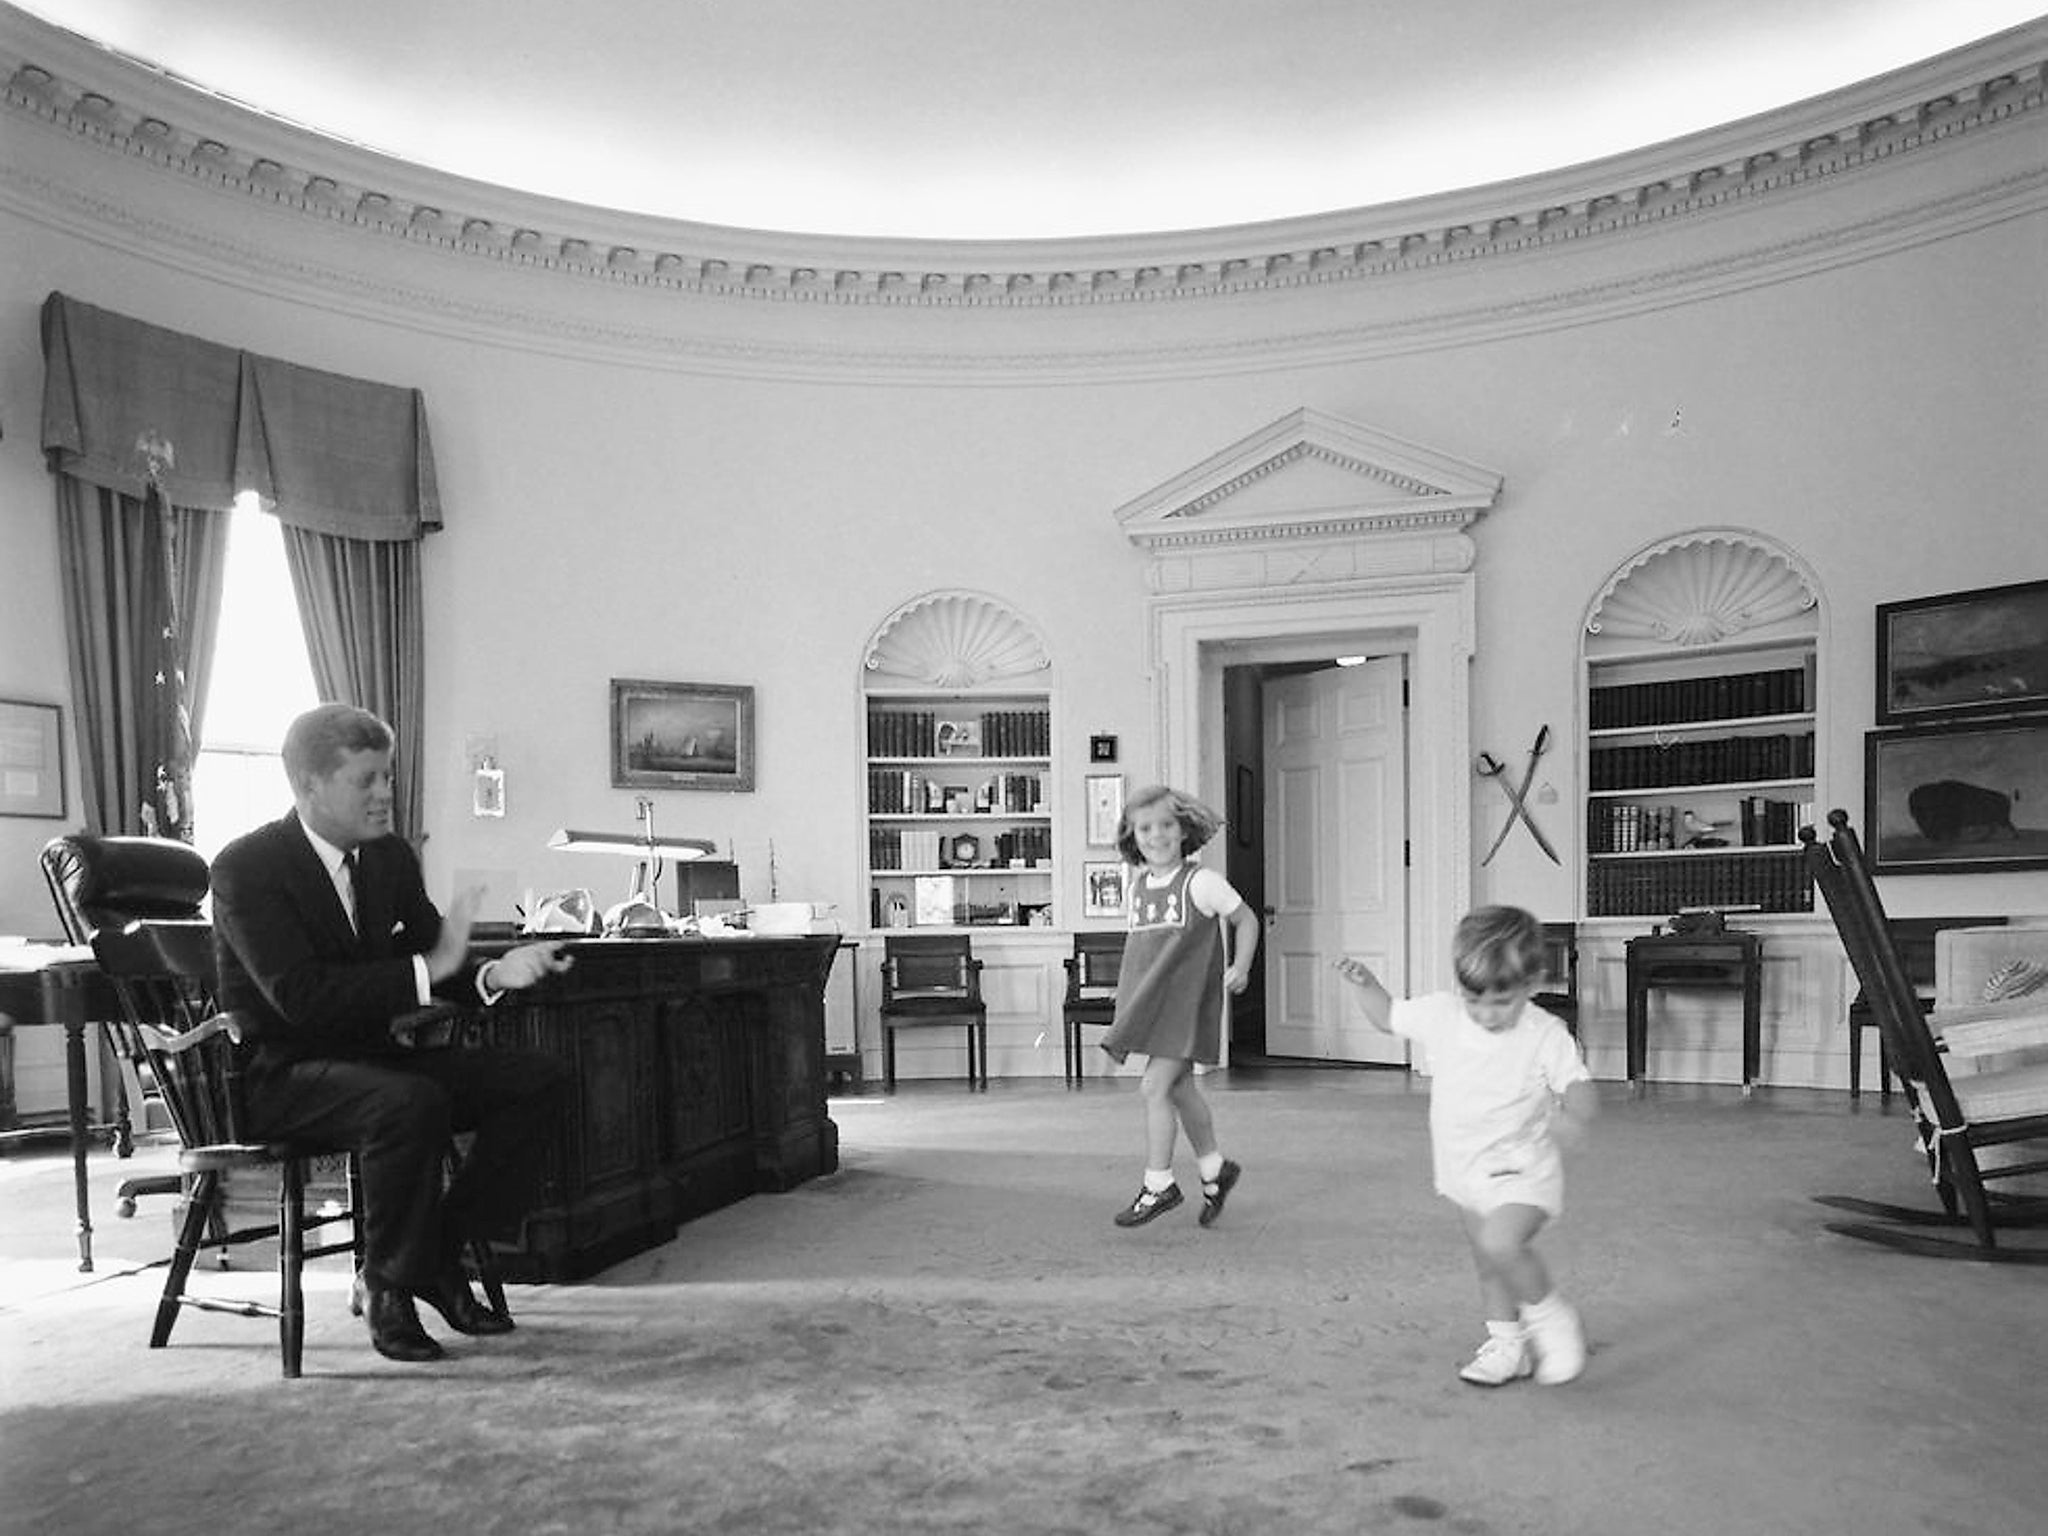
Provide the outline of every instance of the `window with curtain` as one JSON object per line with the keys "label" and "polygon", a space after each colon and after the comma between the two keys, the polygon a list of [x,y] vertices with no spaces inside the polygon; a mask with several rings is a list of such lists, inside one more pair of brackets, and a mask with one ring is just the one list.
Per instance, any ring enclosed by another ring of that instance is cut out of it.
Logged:
{"label": "window with curtain", "polygon": [[210,860],[234,837],[282,814],[291,801],[278,750],[291,719],[319,702],[291,582],[281,525],[242,497],[231,512],[222,606],[193,776],[195,816],[193,843]]}

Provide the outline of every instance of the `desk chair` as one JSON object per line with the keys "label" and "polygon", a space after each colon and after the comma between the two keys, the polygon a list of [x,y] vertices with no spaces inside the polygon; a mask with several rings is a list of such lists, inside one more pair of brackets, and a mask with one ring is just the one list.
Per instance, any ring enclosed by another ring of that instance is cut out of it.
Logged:
{"label": "desk chair", "polygon": [[[2010,1229],[2048,1225],[2048,1200],[2005,1195],[1986,1187],[1991,1181],[2048,1172],[2048,1158],[2038,1144],[2048,1139],[2048,1067],[2038,1057],[2048,1050],[2048,1005],[2036,1000],[1924,1010],[1911,982],[1860,844],[1843,810],[1829,811],[1830,834],[1824,844],[1812,827],[1801,828],[1802,859],[1819,889],[1876,1020],[1883,1048],[1899,1076],[1941,1211],[1893,1206],[1846,1197],[1821,1197],[1823,1202],[1874,1219],[1829,1225],[1831,1231],[1915,1253],[2048,1265],[2048,1249],[1999,1249],[1998,1235]],[[1968,1223],[1975,1246],[1932,1235],[1936,1229]],[[1963,1064],[1965,1059],[2002,1057],[2021,1059],[2019,1066]]]}
{"label": "desk chair", "polygon": [[[88,946],[102,929],[117,930],[134,920],[200,920],[210,882],[205,857],[182,841],[138,836],[101,837],[81,833],[54,838],[41,851],[40,864],[66,943]],[[162,1104],[155,1085],[133,1055],[117,1046],[114,1053],[120,1069],[120,1102],[115,1131],[115,1150],[122,1159],[132,1155],[135,1119],[148,1126],[150,1106]],[[133,1217],[138,1196],[181,1194],[184,1180],[176,1174],[123,1180],[116,1188],[119,1214]]]}
{"label": "desk chair", "polygon": [[1125,941],[1124,931],[1102,932],[1076,932],[1073,937],[1073,953],[1063,961],[1067,976],[1066,991],[1062,1006],[1066,1081],[1072,1087],[1084,1086],[1081,1030],[1084,1025],[1107,1026],[1113,1022],[1117,987]]}
{"label": "desk chair", "polygon": [[1531,999],[1535,1004],[1559,1018],[1574,1037],[1578,1037],[1578,962],[1575,924],[1571,922],[1547,922],[1542,925],[1545,951],[1544,975]]}
{"label": "desk chair", "polygon": [[896,1086],[896,1031],[905,1027],[954,1026],[965,1028],[969,1090],[987,1087],[987,1047],[986,1008],[980,992],[981,962],[973,957],[969,937],[964,934],[886,936],[882,971],[883,995],[878,1014],[883,1040],[885,1090],[893,1092]]}
{"label": "desk chair", "polygon": [[[1928,919],[1891,919],[1888,926],[1909,980],[1924,1010],[1933,1005],[1936,957],[1936,934],[1946,928],[2003,926],[2005,917],[1945,917]],[[1863,1031],[1878,1024],[1865,990],[1860,989],[1848,1009],[1849,1047],[1849,1087],[1852,1098],[1860,1097]],[[1881,1102],[1888,1103],[1892,1095],[1892,1071],[1879,1037],[1878,1071]]]}

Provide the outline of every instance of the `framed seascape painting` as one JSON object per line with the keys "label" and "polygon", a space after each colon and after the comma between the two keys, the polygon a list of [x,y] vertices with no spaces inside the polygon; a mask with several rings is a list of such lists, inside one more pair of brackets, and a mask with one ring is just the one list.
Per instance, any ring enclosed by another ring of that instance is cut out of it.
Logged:
{"label": "framed seascape painting", "polygon": [[2048,867],[2048,715],[2032,719],[1950,723],[1867,733],[1864,826],[1874,869],[1879,873],[1963,873]]}
{"label": "framed seascape painting", "polygon": [[1939,719],[2048,711],[2048,580],[1877,605],[1877,722],[1884,725],[1907,725]]}
{"label": "framed seascape painting", "polygon": [[752,791],[755,786],[755,690],[748,686],[613,679],[611,686],[612,783],[614,787]]}

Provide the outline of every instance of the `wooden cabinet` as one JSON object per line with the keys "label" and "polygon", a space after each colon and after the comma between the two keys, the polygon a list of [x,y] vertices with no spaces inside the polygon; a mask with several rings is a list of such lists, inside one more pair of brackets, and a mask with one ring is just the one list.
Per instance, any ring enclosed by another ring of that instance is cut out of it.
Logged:
{"label": "wooden cabinet", "polygon": [[1051,710],[1043,693],[870,693],[866,696],[865,789],[869,927],[887,929],[1051,923],[1057,888]]}

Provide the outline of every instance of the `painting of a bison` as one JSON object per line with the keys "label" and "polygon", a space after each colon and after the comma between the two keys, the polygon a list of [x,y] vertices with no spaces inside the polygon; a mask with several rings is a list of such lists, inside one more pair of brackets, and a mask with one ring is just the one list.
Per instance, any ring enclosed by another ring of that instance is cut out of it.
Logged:
{"label": "painting of a bison", "polygon": [[1866,737],[1865,816],[1875,868],[1881,873],[1955,873],[2048,866],[2048,716],[1873,732]]}

